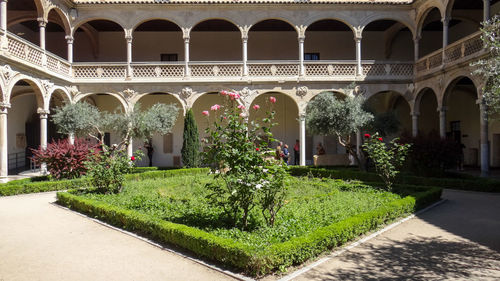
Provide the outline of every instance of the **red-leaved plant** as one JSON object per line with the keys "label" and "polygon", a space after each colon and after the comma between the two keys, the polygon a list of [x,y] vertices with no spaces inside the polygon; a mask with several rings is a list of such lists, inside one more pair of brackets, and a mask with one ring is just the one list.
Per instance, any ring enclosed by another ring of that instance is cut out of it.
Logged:
{"label": "red-leaved plant", "polygon": [[88,141],[83,139],[76,139],[73,145],[66,139],[54,141],[48,144],[46,149],[39,148],[37,149],[32,149],[33,154],[32,158],[38,166],[45,162],[48,170],[53,177],[57,179],[68,179],[77,178],[87,173],[87,169],[84,163],[94,154],[99,153],[99,149],[97,145],[92,144]]}

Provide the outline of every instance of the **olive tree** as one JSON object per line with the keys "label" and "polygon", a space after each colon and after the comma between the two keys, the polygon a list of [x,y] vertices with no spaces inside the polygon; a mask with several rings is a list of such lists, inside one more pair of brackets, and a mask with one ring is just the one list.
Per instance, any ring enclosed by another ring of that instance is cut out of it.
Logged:
{"label": "olive tree", "polygon": [[309,104],[307,108],[306,125],[308,129],[314,134],[323,135],[332,135],[338,137],[338,141],[355,160],[361,169],[365,169],[363,162],[359,158],[355,150],[356,146],[353,142],[352,136],[374,119],[373,115],[362,108],[365,100],[363,96],[359,95],[349,95],[342,99],[337,97],[333,94],[328,92],[324,92],[315,97]]}
{"label": "olive tree", "polygon": [[164,135],[171,131],[175,123],[179,110],[177,106],[172,104],[162,104],[158,103],[146,110],[141,110],[140,105],[136,105],[132,112],[123,112],[118,110],[112,113],[104,112],[99,111],[94,105],[83,102],[72,104],[67,104],[61,107],[55,109],[55,113],[52,118],[58,129],[58,133],[69,134],[73,133],[77,136],[82,137],[90,137],[97,140],[100,144],[104,144],[104,140],[105,132],[113,132],[119,134],[120,142],[111,149],[118,150],[125,150],[129,144],[131,139],[138,139],[147,140],[157,133]]}
{"label": "olive tree", "polygon": [[473,73],[482,76],[486,79],[486,83],[483,89],[483,96],[490,114],[500,113],[500,30],[500,15],[496,15],[491,19],[483,23],[483,28],[481,28],[482,34],[481,38],[484,44],[484,47],[491,53],[488,57],[472,64],[474,66],[478,68]]}

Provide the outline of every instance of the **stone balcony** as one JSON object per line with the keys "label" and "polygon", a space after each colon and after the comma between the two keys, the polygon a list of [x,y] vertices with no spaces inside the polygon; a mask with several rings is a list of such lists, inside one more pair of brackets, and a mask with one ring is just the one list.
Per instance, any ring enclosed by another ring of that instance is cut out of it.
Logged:
{"label": "stone balcony", "polygon": [[108,63],[99,62],[93,63],[71,63],[38,47],[10,33],[6,35],[7,45],[0,54],[3,59],[22,68],[32,69],[49,78],[57,78],[74,84],[123,82],[132,83],[173,83],[181,81],[198,82],[238,82],[242,81],[265,82],[306,81],[314,82],[331,81],[367,81],[390,82],[409,82],[431,75],[435,72],[470,60],[486,54],[480,38],[480,32],[476,32],[448,46],[444,51],[440,49],[420,59],[417,63],[396,61],[377,61],[361,60],[362,71],[357,71],[357,61],[304,61],[304,69],[301,76],[300,61],[249,61],[245,64],[241,61],[232,61],[218,62],[214,61],[196,62],[188,62],[187,68],[185,62],[176,62],[162,63],[158,62]]}

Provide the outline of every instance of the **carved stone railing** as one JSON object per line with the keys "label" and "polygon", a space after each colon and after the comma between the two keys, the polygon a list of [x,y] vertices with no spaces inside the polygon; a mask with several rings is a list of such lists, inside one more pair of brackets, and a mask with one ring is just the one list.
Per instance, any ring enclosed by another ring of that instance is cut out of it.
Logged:
{"label": "carved stone railing", "polygon": [[418,60],[415,67],[417,72],[417,76],[420,76],[431,73],[442,68],[448,67],[486,53],[486,50],[483,49],[483,44],[481,38],[481,32],[478,31],[455,42],[447,46],[444,50],[444,59],[443,56],[443,49],[440,49]]}
{"label": "carved stone railing", "polygon": [[183,62],[179,63],[165,63],[151,64],[147,63],[141,64],[133,64],[132,69],[133,77],[138,79],[143,78],[147,79],[162,78],[174,78],[181,79],[185,76],[184,72],[185,68]]}
{"label": "carved stone railing", "polygon": [[232,77],[241,77],[242,75],[243,66],[242,62],[193,62],[189,64],[192,79],[193,78],[203,78]]}
{"label": "carved stone railing", "polygon": [[25,40],[10,33],[7,33],[8,55],[38,67],[47,69],[51,72],[54,72],[66,78],[72,78],[71,65],[68,61],[42,49],[40,47],[33,44]]}
{"label": "carved stone railing", "polygon": [[248,70],[249,76],[254,77],[268,77],[272,78],[279,77],[297,77],[299,74],[299,61],[248,61]]}
{"label": "carved stone railing", "polygon": [[304,63],[305,69],[305,73],[306,77],[322,77],[341,78],[354,77],[356,74],[356,61],[308,61]]}
{"label": "carved stone railing", "polygon": [[409,79],[413,79],[414,75],[414,66],[413,62],[390,62],[368,61],[362,61],[363,74],[366,79],[385,79],[392,80]]}
{"label": "carved stone railing", "polygon": [[125,63],[120,64],[114,63],[94,63],[90,64],[84,63],[73,63],[73,74],[75,79],[125,79],[127,72],[127,64]]}

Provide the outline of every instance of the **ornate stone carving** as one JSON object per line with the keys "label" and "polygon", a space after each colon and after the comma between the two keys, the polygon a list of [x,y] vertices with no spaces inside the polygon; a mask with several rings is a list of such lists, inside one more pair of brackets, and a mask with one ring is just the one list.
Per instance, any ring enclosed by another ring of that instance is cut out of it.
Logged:
{"label": "ornate stone carving", "polygon": [[333,65],[329,64],[327,67],[327,70],[329,75],[333,75],[334,71],[334,69]]}
{"label": "ornate stone carving", "polygon": [[7,85],[10,83],[10,81],[12,78],[16,73],[17,72],[13,71],[9,65],[5,65],[0,67],[0,71],[4,80],[6,86]]}
{"label": "ornate stone carving", "polygon": [[366,89],[360,86],[361,85],[356,85],[352,92],[353,92],[354,95],[364,95],[366,93]]}
{"label": "ornate stone carving", "polygon": [[246,25],[244,26],[239,26],[241,33],[242,40],[248,40],[248,34],[250,30],[251,26]]}
{"label": "ornate stone carving", "polygon": [[162,73],[162,72],[161,68],[157,66],[154,70],[156,77],[160,77]]}
{"label": "ornate stone carving", "polygon": [[41,108],[39,108],[38,107],[37,112],[40,116],[40,118],[47,118],[48,116],[49,113],[50,115],[50,110]]}
{"label": "ornate stone carving", "polygon": [[307,27],[308,26],[301,25],[300,26],[296,26],[296,28],[298,32],[298,39],[301,40],[305,40],[305,35]]}
{"label": "ornate stone carving", "polygon": [[384,67],[384,69],[387,75],[389,75],[391,71],[391,66],[390,64],[386,64]]}
{"label": "ornate stone carving", "polygon": [[298,87],[296,91],[296,95],[300,97],[301,98],[302,98],[307,95],[308,91],[308,87],[306,86],[301,86],[299,87]]}
{"label": "ornate stone carving", "polygon": [[218,76],[219,72],[220,72],[220,68],[216,65],[214,67],[213,65],[212,71],[214,75],[214,76]]}
{"label": "ornate stone carving", "polygon": [[104,73],[104,70],[100,67],[99,66],[96,70],[96,73],[99,78],[101,78]]}
{"label": "ornate stone carving", "polygon": [[71,86],[67,86],[65,87],[68,92],[69,92],[72,97],[74,97],[79,94],[81,93],[78,88],[77,86],[73,85]]}
{"label": "ornate stone carving", "polygon": [[188,43],[190,38],[190,33],[191,29],[192,28],[182,27],[183,38],[186,42],[187,39]]}
{"label": "ornate stone carving", "polygon": [[119,92],[126,100],[130,100],[131,99],[137,94],[139,93],[132,89],[130,89],[129,88],[121,92]]}
{"label": "ornate stone carving", "polygon": [[4,102],[0,102],[0,114],[7,114],[8,109],[12,108],[11,107],[11,104],[9,103]]}
{"label": "ornate stone carving", "polygon": [[51,94],[52,88],[54,87],[54,83],[50,82],[50,80],[40,80],[41,84],[44,90],[44,96],[47,97]]}
{"label": "ornate stone carving", "polygon": [[270,73],[271,71],[272,76],[275,76],[277,72],[277,67],[274,65],[273,64],[270,68]]}
{"label": "ornate stone carving", "polygon": [[182,89],[179,96],[180,96],[180,98],[186,101],[194,92],[191,87],[186,87]]}

